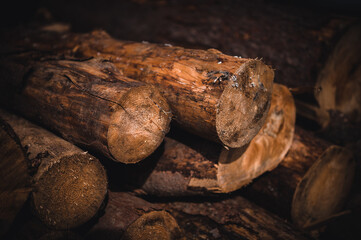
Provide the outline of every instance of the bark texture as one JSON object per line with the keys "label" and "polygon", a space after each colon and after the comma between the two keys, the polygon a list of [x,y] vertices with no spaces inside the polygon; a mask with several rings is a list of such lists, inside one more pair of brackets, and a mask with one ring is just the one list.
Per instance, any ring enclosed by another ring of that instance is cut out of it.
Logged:
{"label": "bark texture", "polygon": [[[130,171],[127,169],[125,175],[130,177],[126,179],[130,182],[136,176],[142,175],[143,179],[136,181],[140,188],[149,195],[166,196],[176,196],[218,193],[226,193],[234,191],[244,186],[260,175],[275,168],[281,162],[285,156],[292,143],[295,123],[295,108],[292,96],[286,87],[276,84],[274,88],[269,112],[263,127],[250,144],[242,148],[229,150],[221,149],[221,146],[199,138],[195,138],[191,136],[186,136],[180,141],[170,138],[165,138],[165,142],[160,151],[161,156],[155,156],[146,163],[141,164]],[[153,169],[151,173],[148,173],[149,169]],[[155,166],[150,165],[151,160]],[[143,171],[143,175],[138,173]]]}
{"label": "bark texture", "polygon": [[23,119],[0,110],[0,117],[9,123],[19,137],[21,143],[26,149],[27,155],[32,166],[38,166],[36,173],[33,178],[32,205],[36,214],[41,220],[45,224],[49,227],[57,229],[67,229],[79,226],[91,219],[98,211],[105,197],[107,190],[107,177],[104,169],[99,160],[68,142],[41,128]]}
{"label": "bark texture", "polygon": [[141,199],[126,193],[114,192],[109,192],[109,199],[103,215],[87,234],[87,239],[96,239],[103,238],[111,240],[112,239],[121,239],[125,240],[138,239],[160,239],[169,240],[184,239],[182,230],[179,227],[176,220],[168,213],[162,210],[161,206],[147,202]]}
{"label": "bark texture", "polygon": [[122,76],[115,66],[106,60],[96,59],[88,59],[83,61],[71,60],[53,60],[62,57],[50,55],[41,51],[13,53],[6,57],[1,58],[0,65],[3,78],[1,84],[2,104],[58,133],[64,138],[82,147],[102,154],[116,161],[127,163],[135,163],[150,155],[159,145],[168,131],[171,115],[167,102],[155,87],[130,79]]}
{"label": "bark texture", "polygon": [[159,45],[147,43],[136,43],[116,40],[103,31],[94,31],[89,34],[56,33],[45,31],[43,27],[39,34],[35,36],[34,31],[24,35],[28,37],[28,41],[18,40],[15,49],[33,49],[45,51],[62,51],[74,56],[85,58],[98,56],[113,62],[123,75],[144,82],[153,84],[159,88],[168,101],[175,117],[175,121],[184,128],[203,137],[220,142],[229,147],[236,148],[248,144],[261,128],[263,124],[269,108],[274,74],[273,70],[259,60],[234,57],[223,54],[215,49],[203,50],[195,50],[167,45]]}
{"label": "bark texture", "polygon": [[[268,239],[304,239],[301,233],[293,229],[290,225],[273,215],[253,204],[241,197],[237,197],[225,200],[207,201],[200,203],[191,202],[151,203],[128,193],[110,192],[109,197],[109,202],[104,215],[88,234],[90,239],[97,239],[100,237],[111,239],[118,239],[128,224],[133,221],[137,222],[138,217],[147,212],[165,210],[171,213],[178,223],[180,227],[167,229],[175,234],[173,239]],[[181,233],[179,229],[182,229]],[[175,220],[169,222],[171,223]]]}
{"label": "bark texture", "polygon": [[26,201],[31,191],[30,176],[28,170],[28,163],[24,148],[21,144],[18,137],[10,125],[7,123],[0,117],[0,203],[0,238],[6,233]]}
{"label": "bark texture", "polygon": [[291,219],[302,228],[314,221],[324,219],[340,211],[343,205],[352,184],[355,167],[355,163],[350,153],[343,148],[332,146],[327,142],[316,137],[311,133],[296,127],[295,136],[291,147],[285,158],[279,166],[272,171],[258,178],[254,182],[244,189],[243,195],[263,207],[285,218]]}
{"label": "bark texture", "polygon": [[307,239],[307,236],[296,230],[290,225],[283,220],[271,214],[263,209],[241,197],[237,196],[228,199],[215,201],[205,201],[200,203],[182,202],[175,202],[168,204],[172,214],[177,220],[179,224],[184,230],[188,239]]}

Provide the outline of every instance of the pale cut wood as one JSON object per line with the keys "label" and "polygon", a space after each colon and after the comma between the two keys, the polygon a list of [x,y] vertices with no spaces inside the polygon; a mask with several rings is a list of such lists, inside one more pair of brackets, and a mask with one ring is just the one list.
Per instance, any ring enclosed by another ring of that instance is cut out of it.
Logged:
{"label": "pale cut wood", "polygon": [[41,51],[16,53],[8,57],[3,57],[0,64],[1,72],[4,77],[1,83],[1,90],[3,102],[8,107],[58,133],[64,138],[82,147],[104,155],[116,161],[127,163],[134,163],[140,161],[152,153],[159,145],[168,131],[171,115],[167,102],[155,87],[124,77],[120,73],[112,63],[101,59],[88,59],[83,61],[71,60],[42,60],[51,57]]}
{"label": "pale cut wood", "polygon": [[0,110],[0,117],[6,121],[12,127],[19,138],[21,143],[25,148],[31,165],[38,165],[37,171],[33,178],[33,186],[34,190],[31,194],[32,206],[36,214],[46,226],[56,229],[67,229],[79,226],[90,220],[98,211],[105,197],[107,190],[107,177],[104,169],[99,160],[70,143],[39,127],[19,117]]}
{"label": "pale cut wood", "polygon": [[[125,175],[130,177],[126,180],[130,182],[139,175],[135,173],[143,172],[141,180],[135,180],[141,189],[150,195],[171,196],[193,195],[211,193],[226,193],[234,191],[246,185],[260,175],[275,168],[283,159],[292,143],[295,123],[295,108],[292,96],[287,88],[281,85],[275,84],[272,97],[270,110],[266,119],[266,123],[260,131],[248,146],[238,149],[232,149],[228,151],[220,146],[207,141],[189,136],[179,141],[169,138],[165,138],[165,143],[158,152],[162,155],[158,158],[147,160],[154,163],[145,163],[138,168],[132,170],[126,169]],[[153,169],[149,174],[149,169]]]}

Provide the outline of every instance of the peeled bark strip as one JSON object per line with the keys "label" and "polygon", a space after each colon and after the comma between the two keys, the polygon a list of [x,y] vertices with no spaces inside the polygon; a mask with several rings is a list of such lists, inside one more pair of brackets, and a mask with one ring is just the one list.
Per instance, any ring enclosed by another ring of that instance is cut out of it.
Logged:
{"label": "peeled bark strip", "polygon": [[214,49],[205,50],[195,50],[169,46],[144,43],[136,43],[121,41],[111,38],[107,33],[100,31],[95,31],[89,34],[56,33],[43,30],[27,33],[24,41],[19,36],[13,45],[17,51],[61,51],[83,58],[98,56],[113,62],[123,75],[131,78],[156,85],[168,101],[175,116],[175,120],[184,128],[203,137],[222,143],[227,147],[236,148],[248,144],[261,128],[267,115],[270,103],[274,73],[270,68],[257,59],[245,59],[226,55]]}
{"label": "peeled bark strip", "polygon": [[107,61],[98,59],[78,60],[45,60],[52,57],[40,51],[34,52],[33,51],[16,53],[1,59],[3,81],[1,90],[3,101],[17,112],[44,125],[50,129],[60,134],[64,138],[82,147],[102,154],[116,161],[127,163],[135,163],[150,155],[162,142],[164,135],[168,132],[171,115],[167,102],[155,87],[130,79],[122,76],[115,66]]}
{"label": "peeled bark strip", "polygon": [[332,146],[328,143],[303,130],[296,128],[295,135],[291,148],[285,158],[279,166],[272,171],[258,178],[243,191],[244,195],[249,199],[263,207],[285,218],[292,219],[294,223],[301,227],[306,227],[314,222],[325,219],[341,210],[351,187],[355,170],[355,162],[348,150],[340,147]]}
{"label": "peeled bark strip", "polygon": [[32,197],[32,204],[36,213],[43,223],[52,228],[59,229],[67,229],[77,227],[91,219],[98,211],[105,197],[107,190],[107,178],[106,173],[103,167],[97,159],[68,142],[41,128],[19,117],[0,111],[0,117],[10,124],[19,137],[20,141],[25,148],[30,162],[37,165],[40,164],[33,178],[34,186],[34,190],[31,195]]}
{"label": "peeled bark strip", "polygon": [[103,238],[111,240],[112,239],[121,239],[125,240],[138,239],[152,239],[156,240],[160,239],[169,240],[184,239],[182,230],[179,227],[176,220],[171,215],[165,211],[162,211],[162,205],[152,204],[142,199],[126,193],[114,192],[109,191],[109,200],[105,209],[105,213],[92,228],[87,235],[87,239],[96,239]]}
{"label": "peeled bark strip", "polygon": [[0,118],[0,204],[0,237],[4,235],[9,228],[18,213],[28,198],[31,190],[30,183],[30,176],[28,170],[27,160],[24,149],[20,142],[18,137],[14,132],[10,125],[5,122]]}
{"label": "peeled bark strip", "polygon": [[[264,126],[248,146],[239,149],[221,150],[221,147],[201,139],[195,139],[191,137],[181,140],[185,143],[169,138],[165,138],[164,151],[160,157],[156,161],[154,169],[141,185],[140,188],[148,194],[164,196],[172,196],[189,195],[207,193],[227,193],[238,189],[244,186],[260,175],[275,168],[283,159],[292,143],[295,123],[295,108],[292,96],[286,87],[276,84],[274,86],[270,110],[266,119]],[[142,166],[147,170],[152,167],[148,166]],[[139,169],[135,169],[134,172],[140,171]],[[133,174],[128,172],[129,176]]]}

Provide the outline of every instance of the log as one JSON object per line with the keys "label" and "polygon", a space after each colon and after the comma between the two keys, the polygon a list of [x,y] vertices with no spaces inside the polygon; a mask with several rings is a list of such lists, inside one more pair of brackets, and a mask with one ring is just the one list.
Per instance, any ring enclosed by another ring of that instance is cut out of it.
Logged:
{"label": "log", "polygon": [[103,216],[98,221],[89,231],[86,236],[87,239],[96,239],[103,238],[111,240],[112,239],[121,239],[125,240],[138,239],[170,239],[184,239],[182,230],[179,227],[176,220],[167,212],[162,210],[161,206],[154,205],[141,199],[126,193],[116,192],[109,191],[109,199]]}
{"label": "log", "polygon": [[317,222],[321,222],[329,217],[341,211],[352,185],[355,171],[355,161],[351,152],[344,148],[336,146],[318,138],[313,134],[296,127],[295,136],[291,147],[285,158],[279,166],[271,172],[265,174],[257,179],[243,190],[242,195],[259,205],[273,212],[286,219],[292,219],[295,224],[302,228],[306,228]]}
{"label": "log", "polygon": [[200,136],[219,142],[228,147],[237,148],[248,144],[261,128],[267,115],[272,91],[273,76],[273,70],[264,64],[260,60],[240,58],[226,55],[214,49],[205,50],[194,50],[166,45],[159,45],[147,43],[137,43],[121,41],[112,38],[106,33],[102,31],[95,31],[89,34],[54,33],[40,30],[39,34],[30,33],[25,36],[29,41],[19,40],[15,43],[17,51],[62,51],[74,56],[85,58],[97,56],[113,62],[123,75],[134,79],[153,84],[158,87],[169,103],[177,123],[185,129]]}
{"label": "log", "polygon": [[228,199],[212,201],[207,200],[203,202],[180,202],[178,201],[168,204],[171,213],[177,220],[179,224],[184,230],[188,239],[308,239],[307,235],[297,230],[288,223],[254,204],[239,196],[228,198]]}
{"label": "log", "polygon": [[[187,135],[181,139],[178,133],[178,141],[171,138],[165,138],[165,143],[159,157],[157,155],[133,169],[126,168],[123,176],[128,176],[122,182],[128,181],[129,182],[134,181],[136,186],[142,189],[147,195],[168,196],[173,196],[196,195],[210,193],[226,193],[234,191],[248,184],[255,178],[262,174],[275,168],[282,160],[286,154],[292,143],[295,123],[295,108],[292,96],[287,88],[278,84],[274,84],[271,106],[265,124],[261,130],[246,148],[233,149],[227,150],[214,143]],[[149,169],[153,169],[151,173],[147,173]],[[143,171],[143,175],[138,173]],[[142,178],[139,179],[140,174]]]}
{"label": "log", "polygon": [[31,194],[31,200],[34,211],[43,223],[49,227],[56,229],[67,229],[79,226],[90,220],[98,212],[107,192],[107,177],[104,169],[98,159],[51,133],[21,118],[1,110],[0,117],[10,124],[19,138],[21,143],[26,149],[30,164],[38,166],[36,173],[33,178],[33,186],[34,190]]}
{"label": "log", "polygon": [[47,53],[30,51],[17,53],[4,57],[0,61],[0,72],[3,77],[1,82],[2,104],[26,117],[44,125],[51,130],[59,134],[65,139],[93,152],[99,153],[116,161],[124,163],[135,163],[150,155],[162,142],[164,135],[168,132],[171,115],[168,104],[155,87],[124,77],[120,73],[111,62],[99,59],[75,60],[51,60],[51,58],[65,58],[57,56],[51,56]]}
{"label": "log", "polygon": [[[303,5],[281,2],[271,2],[263,0],[251,1],[253,2],[223,1],[198,1],[196,5],[191,1],[165,1],[161,4],[149,1],[145,4],[142,0],[136,3],[128,1],[116,2],[108,5],[107,16],[94,10],[101,6],[95,4],[84,8],[84,4],[77,3],[71,8],[54,3],[48,5],[51,12],[55,14],[62,20],[71,21],[77,31],[89,31],[89,29],[100,28],[104,29],[116,38],[137,41],[147,41],[161,43],[168,43],[193,48],[215,48],[229,55],[240,55],[247,58],[262,57],[266,64],[273,66],[276,70],[275,82],[281,83],[298,91],[306,90],[316,97],[317,102],[313,105],[319,109],[318,120],[322,126],[327,125],[332,116],[327,112],[336,110],[346,115],[353,121],[361,122],[361,94],[360,73],[361,69],[360,58],[361,24],[357,22],[354,27],[355,18],[335,14],[322,10],[316,10],[308,4]],[[84,13],[80,19],[76,9],[81,9]],[[278,28],[272,26],[283,26]]]}
{"label": "log", "polygon": [[[99,239],[100,236],[107,239],[119,239],[129,222],[137,221],[138,217],[147,212],[155,211],[159,213],[163,213],[170,212],[176,220],[169,221],[169,232],[173,233],[173,239],[303,239],[302,234],[280,219],[239,196],[231,199],[226,200],[210,201],[209,199],[203,203],[189,202],[173,202],[169,203],[159,202],[150,202],[137,197],[132,194],[123,192],[113,192],[109,191],[109,201],[105,213],[87,234],[87,238],[92,239]],[[177,220],[182,230],[177,225],[173,225]],[[151,222],[146,223],[151,225]]]}
{"label": "log", "polygon": [[8,230],[16,217],[28,198],[31,190],[30,177],[28,170],[28,163],[25,151],[12,127],[0,118],[0,203],[0,237],[2,237]]}

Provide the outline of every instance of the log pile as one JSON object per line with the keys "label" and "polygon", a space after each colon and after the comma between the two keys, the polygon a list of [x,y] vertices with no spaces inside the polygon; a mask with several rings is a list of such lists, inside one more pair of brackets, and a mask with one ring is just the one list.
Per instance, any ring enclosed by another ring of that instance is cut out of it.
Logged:
{"label": "log pile", "polygon": [[[206,44],[214,45],[228,53],[235,49],[242,50],[247,58],[227,55],[215,49],[201,50],[144,42],[119,41],[100,29],[85,33],[71,32],[68,25],[56,23],[17,28],[4,33],[0,43],[0,156],[0,198],[2,202],[0,216],[0,237],[15,239],[173,239],[307,239],[316,232],[321,233],[330,221],[353,210],[345,208],[350,192],[354,192],[354,179],[358,179],[356,145],[351,148],[337,146],[311,132],[296,125],[296,111],[316,120],[326,129],[330,124],[332,111],[344,114],[349,121],[359,122],[359,110],[358,55],[345,46],[360,39],[358,25],[349,25],[352,20],[323,18],[324,22],[316,22],[314,32],[307,31],[313,26],[304,25],[305,36],[301,45],[313,47],[313,56],[297,56],[292,50],[278,57],[274,53],[284,46],[290,49],[299,46],[299,42],[276,44],[271,34],[269,43],[254,30],[271,31],[262,22],[271,18],[263,8],[250,11],[256,16],[266,13],[256,21],[243,18],[250,25],[243,28],[236,24],[230,27],[243,30],[223,41],[231,41],[229,47],[216,36]],[[180,20],[179,41],[170,29],[172,40],[195,46],[208,34],[184,35],[184,22]],[[322,89],[314,93],[318,106],[303,102],[302,96],[295,101],[291,93],[308,92],[310,88]],[[294,33],[295,19],[280,8],[281,22],[290,22],[288,30],[282,34],[286,40]],[[325,51],[323,43],[334,50],[320,66],[320,57]],[[358,90],[349,98],[345,97],[345,91],[351,88]],[[163,15],[166,8],[172,12],[173,5],[156,8]],[[347,59],[340,65],[338,59],[343,53]],[[231,47],[237,39],[242,39],[238,48]],[[200,11],[201,20],[207,18],[205,11]],[[178,16],[167,19],[171,26]],[[181,9],[182,16],[188,16],[189,12]],[[162,41],[163,35],[159,35],[154,41]],[[245,4],[244,12],[253,5]],[[349,27],[341,29],[341,23]],[[296,62],[299,69],[292,68]],[[315,43],[315,35],[320,41]],[[341,77],[345,82],[339,83]]]}

